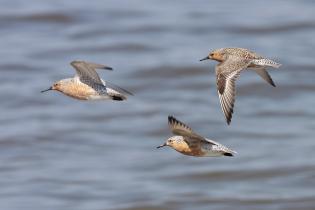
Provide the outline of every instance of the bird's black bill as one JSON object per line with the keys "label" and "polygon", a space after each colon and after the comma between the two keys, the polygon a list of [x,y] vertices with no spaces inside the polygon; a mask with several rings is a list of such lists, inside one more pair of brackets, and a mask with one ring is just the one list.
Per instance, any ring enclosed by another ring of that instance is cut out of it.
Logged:
{"label": "bird's black bill", "polygon": [[208,60],[210,58],[208,56],[202,59],[199,60],[201,61]]}
{"label": "bird's black bill", "polygon": [[47,89],[40,92],[42,93],[52,90],[52,87],[50,87]]}
{"label": "bird's black bill", "polygon": [[161,145],[157,147],[156,148],[158,149],[163,147],[166,146],[166,143],[165,143]]}

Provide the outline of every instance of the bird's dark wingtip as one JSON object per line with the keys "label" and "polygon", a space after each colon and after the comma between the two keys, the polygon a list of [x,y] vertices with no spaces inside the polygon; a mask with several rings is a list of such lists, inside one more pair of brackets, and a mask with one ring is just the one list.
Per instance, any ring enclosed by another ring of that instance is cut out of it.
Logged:
{"label": "bird's dark wingtip", "polygon": [[168,118],[169,120],[175,118],[171,115],[168,115]]}
{"label": "bird's dark wingtip", "polygon": [[232,117],[230,117],[226,119],[227,124],[230,125],[231,123],[231,121]]}
{"label": "bird's dark wingtip", "polygon": [[170,125],[180,123],[178,124],[183,124],[173,116],[171,115],[169,115],[168,118],[168,124]]}

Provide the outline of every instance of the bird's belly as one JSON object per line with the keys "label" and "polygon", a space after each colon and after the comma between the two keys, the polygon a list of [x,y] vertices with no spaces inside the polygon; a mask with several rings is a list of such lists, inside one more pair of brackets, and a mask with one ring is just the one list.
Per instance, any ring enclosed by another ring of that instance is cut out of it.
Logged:
{"label": "bird's belly", "polygon": [[205,156],[209,157],[213,157],[222,156],[222,151],[217,148],[215,148],[217,147],[210,144],[204,144],[201,149],[204,155]]}
{"label": "bird's belly", "polygon": [[206,154],[199,148],[192,148],[186,147],[188,148],[177,148],[176,150],[181,153],[185,155],[191,156],[195,156],[200,157],[204,156]]}
{"label": "bird's belly", "polygon": [[63,92],[64,94],[76,99],[83,100],[89,100],[90,97],[95,95],[99,95],[94,89],[87,85],[83,84],[74,84],[70,86],[64,91]]}
{"label": "bird's belly", "polygon": [[205,157],[218,157],[223,155],[224,154],[220,151],[213,150],[209,151],[205,151],[204,154]]}
{"label": "bird's belly", "polygon": [[106,100],[111,99],[109,95],[92,95],[88,96],[87,100]]}
{"label": "bird's belly", "polygon": [[203,153],[194,151],[195,152],[189,151],[190,152],[182,151],[178,151],[181,153],[185,155],[192,156],[201,157],[205,155]]}

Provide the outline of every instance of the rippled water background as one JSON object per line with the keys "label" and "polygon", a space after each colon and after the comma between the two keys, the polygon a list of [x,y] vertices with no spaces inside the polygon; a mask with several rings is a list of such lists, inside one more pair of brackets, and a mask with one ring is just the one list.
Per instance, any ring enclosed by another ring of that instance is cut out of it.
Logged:
{"label": "rippled water background", "polygon": [[[315,38],[315,1],[163,1],[159,0],[115,1],[82,1],[2,0],[0,10],[0,98],[0,209],[64,210],[146,209],[150,210],[171,209],[252,209],[303,210],[315,208],[315,108]],[[279,70],[269,70],[278,88],[273,88],[252,72],[244,72],[238,83],[238,95],[232,125],[228,127],[225,123],[220,109],[214,78],[214,62],[199,62],[211,49],[232,46],[248,48],[284,64]],[[74,58],[106,64],[115,68],[113,72],[100,71],[101,76],[132,91],[136,95],[125,102],[82,102],[65,97],[56,92],[39,93],[54,81],[71,76],[75,73],[69,64]],[[171,135],[167,125],[167,117],[170,113],[188,124],[201,134],[219,141],[239,152],[235,158],[194,158],[181,155],[168,148],[158,150],[154,148]]]}

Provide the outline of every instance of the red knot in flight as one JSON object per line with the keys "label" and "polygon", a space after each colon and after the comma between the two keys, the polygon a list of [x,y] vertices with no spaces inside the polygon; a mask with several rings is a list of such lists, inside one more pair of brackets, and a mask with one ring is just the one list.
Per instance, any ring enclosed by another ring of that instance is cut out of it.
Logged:
{"label": "red knot in flight", "polygon": [[122,101],[127,99],[126,94],[133,95],[130,92],[118,86],[108,82],[106,82],[100,78],[95,69],[103,69],[112,70],[112,68],[104,65],[100,64],[91,63],[83,61],[74,61],[70,63],[76,71],[76,75],[72,78],[63,79],[54,83],[51,87],[40,92],[45,92],[51,90],[55,90],[73,98],[81,100],[107,100],[105,99]]}
{"label": "red knot in flight", "polygon": [[275,87],[275,85],[271,77],[268,73],[266,69],[268,67],[278,68],[282,65],[269,59],[263,57],[253,52],[246,49],[240,48],[222,48],[214,50],[208,54],[208,56],[200,60],[201,61],[209,59],[215,60],[220,63],[215,66],[216,76],[217,90],[222,110],[225,116],[227,123],[230,124],[233,112],[234,105],[236,92],[235,87],[235,83],[236,79],[240,76],[241,71],[248,68],[252,68],[255,72],[271,85]]}
{"label": "red knot in flight", "polygon": [[172,133],[176,135],[171,137],[167,139],[165,143],[157,147],[158,148],[165,147],[163,146],[168,146],[185,155],[201,157],[208,157],[229,156],[233,156],[236,152],[230,149],[219,143],[201,136],[193,131],[192,129],[172,116],[168,116],[168,123]]}

